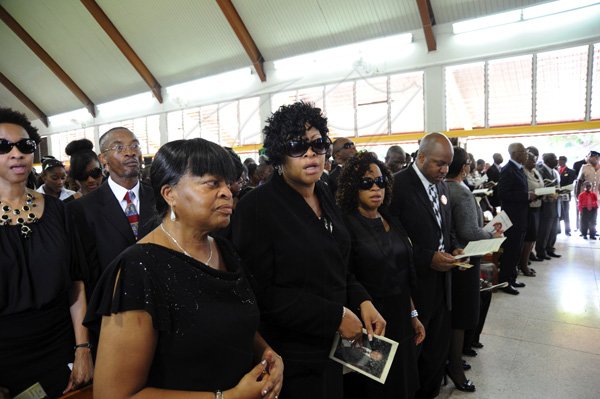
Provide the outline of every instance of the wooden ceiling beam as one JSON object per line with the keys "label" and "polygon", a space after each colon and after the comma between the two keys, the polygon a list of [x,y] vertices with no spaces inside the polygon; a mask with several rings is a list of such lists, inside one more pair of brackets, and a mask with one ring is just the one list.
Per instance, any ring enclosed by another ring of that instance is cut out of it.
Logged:
{"label": "wooden ceiling beam", "polygon": [[45,113],[41,111],[39,107],[31,100],[17,87],[2,73],[0,71],[0,81],[13,95],[19,99],[19,101],[29,108],[43,123],[47,128],[49,125],[48,118]]}
{"label": "wooden ceiling beam", "polygon": [[426,41],[429,52],[437,50],[436,40],[432,28],[435,23],[435,19],[433,13],[430,2],[429,0],[416,0],[418,7],[420,16],[422,23]]}
{"label": "wooden ceiling beam", "polygon": [[264,59],[250,34],[234,6],[231,0],[216,0],[223,13],[231,26],[250,59],[258,76],[262,82],[266,82],[266,74],[264,68]]}
{"label": "wooden ceiling beam", "polygon": [[106,14],[96,2],[95,0],[81,0],[82,3],[126,58],[146,83],[159,103],[163,104],[162,87],[144,63],[114,25]]}
{"label": "wooden ceiling beam", "polygon": [[25,30],[0,4],[0,18],[36,55],[67,87],[85,106],[94,118],[96,115],[96,109],[95,105],[90,99],[58,64]]}

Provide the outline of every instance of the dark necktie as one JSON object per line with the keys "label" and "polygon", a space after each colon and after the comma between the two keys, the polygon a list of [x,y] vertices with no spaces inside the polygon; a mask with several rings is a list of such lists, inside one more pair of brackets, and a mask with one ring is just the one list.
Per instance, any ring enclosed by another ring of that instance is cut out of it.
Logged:
{"label": "dark necktie", "polygon": [[133,191],[128,191],[124,198],[127,204],[126,206],[125,213],[131,227],[136,240],[138,239],[138,235],[139,215],[134,203],[131,201],[135,200],[135,195]]}
{"label": "dark necktie", "polygon": [[442,221],[437,192],[434,184],[430,184],[428,190],[428,195],[430,200],[432,204],[433,211],[437,222],[440,229],[440,233],[438,251],[444,251],[444,245],[442,229]]}

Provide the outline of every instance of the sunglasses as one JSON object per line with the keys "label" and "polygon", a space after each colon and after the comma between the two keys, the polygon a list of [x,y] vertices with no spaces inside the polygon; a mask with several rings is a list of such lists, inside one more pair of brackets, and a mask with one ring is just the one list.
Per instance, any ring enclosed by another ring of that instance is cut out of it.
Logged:
{"label": "sunglasses", "polygon": [[90,177],[96,179],[102,176],[102,169],[98,167],[95,168],[85,172],[82,174],[82,181],[85,180],[86,180]]}
{"label": "sunglasses", "polygon": [[13,147],[15,147],[23,154],[29,154],[34,153],[37,147],[36,142],[32,139],[22,139],[19,141],[14,143],[9,141],[5,139],[0,139],[0,154],[6,154],[12,151]]}
{"label": "sunglasses", "polygon": [[312,148],[313,152],[319,155],[325,155],[331,144],[330,139],[321,137],[309,142],[305,140],[291,140],[286,143],[286,154],[291,157],[301,157],[305,155],[309,148]]}
{"label": "sunglasses", "polygon": [[386,185],[386,181],[383,175],[378,177],[374,179],[369,177],[363,177],[360,182],[358,186],[360,190],[369,190],[372,188],[373,184],[376,184],[380,189],[384,189]]}

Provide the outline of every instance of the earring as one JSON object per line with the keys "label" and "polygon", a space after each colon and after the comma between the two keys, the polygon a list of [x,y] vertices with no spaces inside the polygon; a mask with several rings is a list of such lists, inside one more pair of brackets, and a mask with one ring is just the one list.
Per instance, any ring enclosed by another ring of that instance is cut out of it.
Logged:
{"label": "earring", "polygon": [[174,207],[171,207],[170,214],[170,220],[173,222],[175,222],[177,218],[175,213],[174,211]]}

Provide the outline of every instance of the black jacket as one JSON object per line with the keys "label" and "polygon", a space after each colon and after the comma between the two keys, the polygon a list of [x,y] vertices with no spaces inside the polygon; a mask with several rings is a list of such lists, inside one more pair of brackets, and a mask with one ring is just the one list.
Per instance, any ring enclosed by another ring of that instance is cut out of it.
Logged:
{"label": "black jacket", "polygon": [[510,160],[502,169],[498,186],[498,193],[502,204],[502,208],[507,214],[513,224],[512,228],[519,231],[525,232],[527,228],[527,217],[529,205],[529,199],[527,179],[522,167],[521,169]]}

